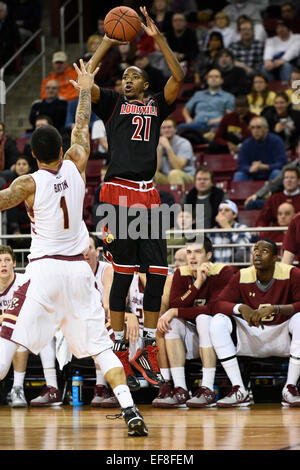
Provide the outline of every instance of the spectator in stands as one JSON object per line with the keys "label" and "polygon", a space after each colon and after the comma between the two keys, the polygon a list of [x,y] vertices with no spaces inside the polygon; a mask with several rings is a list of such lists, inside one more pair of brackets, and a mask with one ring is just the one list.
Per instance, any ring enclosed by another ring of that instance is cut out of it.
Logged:
{"label": "spectator in stands", "polygon": [[239,17],[243,15],[250,18],[254,24],[262,24],[263,21],[260,10],[257,6],[250,2],[246,0],[234,0],[227,6],[222,10],[230,19],[230,26],[234,27]]}
{"label": "spectator in stands", "polygon": [[6,135],[5,130],[5,124],[0,121],[0,187],[3,187],[10,177],[15,168],[15,166],[19,153],[15,142],[13,139]]}
{"label": "spectator in stands", "polygon": [[245,71],[242,67],[236,66],[234,64],[234,57],[232,53],[229,49],[221,49],[218,53],[215,59],[215,66],[220,70],[222,74],[223,82],[222,88],[223,90],[236,96],[236,95],[240,94],[241,95],[245,94],[246,95],[249,91],[250,86],[250,82]]}
{"label": "spectator in stands", "polygon": [[293,109],[288,96],[284,91],[282,91],[277,93],[274,101],[274,105],[267,107],[262,111],[261,116],[265,117],[268,123],[270,132],[271,132],[279,136],[283,141],[286,149],[294,150],[300,133],[300,111]]}
{"label": "spectator in stands", "polygon": [[276,95],[275,91],[269,90],[269,82],[268,78],[264,75],[259,73],[260,74],[255,74],[253,78],[251,92],[247,96],[250,107],[250,111],[255,114],[260,115],[263,110],[266,106],[272,106]]}
{"label": "spectator in stands", "polygon": [[246,15],[242,15],[237,19],[236,26],[236,37],[235,41],[237,41],[241,39],[240,29],[240,25],[244,22],[248,22],[250,21],[253,25],[254,35],[254,39],[255,39],[263,43],[265,43],[265,41],[268,36],[263,23],[253,23],[253,22],[250,17]]}
{"label": "spectator in stands", "polygon": [[233,55],[235,60],[235,65],[241,67],[246,71],[247,75],[251,77],[260,71],[263,65],[264,43],[256,39],[254,35],[254,23],[250,20],[242,22],[239,26],[240,40],[233,42],[229,47],[229,48]]}
{"label": "spectator in stands", "polygon": [[289,87],[291,88],[286,89],[285,92],[288,96],[293,109],[300,110],[300,67],[296,67],[292,70],[289,82]]}
{"label": "spectator in stands", "polygon": [[92,126],[91,137],[92,143],[95,145],[96,143],[96,149],[94,146],[94,149],[92,153],[93,157],[97,157],[106,160],[106,165],[107,163],[108,154],[107,156],[108,149],[108,145],[106,131],[104,124],[104,122],[100,119],[99,119],[95,121],[94,122]]}
{"label": "spectator in stands", "polygon": [[[7,233],[9,234],[30,233],[30,222],[24,202],[10,209],[6,210],[7,222]],[[19,156],[16,162],[14,171],[12,172],[12,176],[9,181],[4,187],[9,187],[12,181],[18,177],[22,175],[30,173],[31,169],[27,157],[23,155]]]}
{"label": "spectator in stands", "polygon": [[174,269],[175,269],[180,266],[183,266],[187,264],[186,252],[186,248],[184,247],[183,247],[176,250],[174,256]]}
{"label": "spectator in stands", "polygon": [[286,2],[281,5],[281,17],[283,20],[288,22],[293,33],[300,33],[300,23],[299,18],[297,14],[297,11],[293,2]]}
{"label": "spectator in stands", "polygon": [[215,14],[214,18],[214,22],[212,28],[208,31],[208,35],[212,32],[218,32],[222,34],[224,47],[228,48],[231,43],[234,42],[236,33],[234,29],[230,26],[230,19],[228,15],[223,11],[219,11]]}
{"label": "spectator in stands", "polygon": [[288,81],[294,66],[292,62],[298,56],[299,48],[300,36],[293,34],[287,22],[283,20],[278,20],[276,27],[276,35],[267,39],[265,44],[264,55],[264,65],[261,71],[271,80],[277,80]]}
{"label": "spectator in stands", "polygon": [[171,29],[166,32],[166,36],[168,43],[170,47],[175,53],[180,63],[186,63],[187,69],[189,69],[191,65],[192,61],[194,61],[199,51],[197,38],[196,34],[194,30],[188,26],[186,18],[183,13],[174,13],[172,17],[172,25]]}
{"label": "spectator in stands", "polygon": [[249,126],[251,119],[256,116],[249,111],[249,106],[247,97],[243,95],[235,97],[235,108],[233,112],[225,114],[220,123],[216,131],[214,139],[205,151],[205,153],[211,154],[228,153],[237,154],[240,146],[247,138],[251,137],[251,132]]}
{"label": "spectator in stands", "polygon": [[284,202],[290,202],[294,207],[296,212],[300,212],[300,173],[299,169],[295,167],[296,168],[287,168],[284,170],[283,183],[283,191],[278,192],[274,193],[268,197],[265,201],[258,218],[256,224],[258,226],[266,226],[273,225],[276,223],[278,206]]}
{"label": "spectator in stands", "polygon": [[228,199],[220,203],[218,207],[218,212],[215,218],[216,225],[212,228],[229,229],[229,232],[222,232],[208,233],[209,236],[213,245],[227,245],[231,244],[238,245],[235,247],[214,247],[214,249],[212,261],[225,263],[240,262],[247,262],[249,259],[249,250],[245,245],[249,244],[251,240],[251,234],[248,232],[232,232],[231,229],[238,228],[247,228],[247,226],[238,222],[237,223],[238,211],[238,206],[232,201]]}
{"label": "spectator in stands", "polygon": [[[276,222],[273,226],[280,227],[288,227],[292,219],[295,214],[295,209],[292,203],[288,202],[283,202],[285,203],[280,204],[277,210],[277,217]],[[279,243],[283,243],[284,237],[288,230],[283,230],[281,231],[270,231],[260,232],[259,239],[266,238],[271,238],[274,242]],[[264,224],[265,227],[268,224]]]}
{"label": "spectator in stands", "polygon": [[102,41],[102,37],[98,34],[93,34],[88,37],[86,47],[86,52],[83,57],[84,61],[88,61],[93,55],[96,50]]}
{"label": "spectator in stands", "polygon": [[216,31],[211,33],[208,39],[207,45],[205,49],[199,51],[194,62],[193,67],[194,79],[195,83],[201,83],[205,80],[205,75],[215,66],[214,62],[219,51],[224,47],[222,34]]}
{"label": "spectator in stands", "polygon": [[[7,4],[4,2],[0,2],[0,66],[3,66],[13,55],[16,51],[20,45],[20,37],[17,25],[11,16],[8,12]],[[13,70],[13,68],[10,69]]]}
{"label": "spectator in stands", "polygon": [[156,25],[161,32],[166,33],[172,26],[172,19],[173,13],[170,9],[169,2],[169,0],[154,0],[151,9],[151,17],[155,22]]}
{"label": "spectator in stands", "polygon": [[183,111],[183,116],[186,122],[178,125],[178,131],[193,130],[204,132],[216,129],[224,115],[229,112],[233,111],[234,107],[234,97],[233,95],[222,90],[223,79],[221,73],[218,69],[211,69],[207,75],[207,90],[197,91],[184,106]]}
{"label": "spectator in stands", "polygon": [[[196,228],[196,222],[190,207],[182,206],[182,210],[181,210],[175,214],[175,219],[174,228],[170,228],[170,233],[166,234],[167,242],[167,246],[181,246],[185,244],[186,240],[190,240],[195,235],[184,231],[192,230]],[[168,264],[171,264],[172,258],[172,251],[169,247],[167,256]],[[173,234],[174,230],[179,232]]]}
{"label": "spectator in stands", "polygon": [[256,209],[260,209],[263,207],[265,200],[264,198],[270,193],[276,193],[282,191],[283,187],[283,182],[284,174],[287,169],[295,169],[300,172],[300,138],[298,141],[295,150],[298,157],[291,162],[284,166],[278,175],[273,180],[267,181],[265,183],[256,193],[249,196],[246,200],[244,204],[247,210]]}
{"label": "spectator in stands", "polygon": [[99,16],[97,20],[97,28],[94,34],[97,34],[103,37],[104,37],[105,33],[104,24],[104,18],[103,16]]}
{"label": "spectator in stands", "polygon": [[252,136],[241,145],[238,156],[238,170],[234,175],[234,181],[265,180],[275,178],[287,161],[284,145],[282,139],[276,135],[269,132],[268,128],[268,124],[265,118],[258,116],[250,120],[250,127]]}
{"label": "spectator in stands", "polygon": [[206,167],[199,167],[196,172],[195,177],[195,187],[190,190],[183,198],[181,202],[183,204],[187,204],[192,205],[193,211],[193,219],[196,215],[196,207],[198,203],[203,205],[204,218],[203,225],[204,228],[212,228],[215,223],[215,218],[218,212],[219,205],[226,197],[226,193],[221,189],[214,185],[214,174]]}
{"label": "spectator in stands", "polygon": [[161,125],[161,134],[157,150],[157,170],[155,176],[156,185],[165,184],[178,184],[183,185],[194,181],[195,169],[195,157],[191,143],[186,139],[176,134],[176,123],[171,119],[166,119]]}
{"label": "spectator in stands", "polygon": [[46,115],[51,117],[53,125],[61,132],[65,124],[68,102],[64,99],[59,96],[59,82],[56,80],[50,80],[46,83],[45,90],[45,98],[33,102],[30,111],[29,117],[29,121],[34,129],[37,116],[42,115]]}
{"label": "spectator in stands", "polygon": [[149,81],[150,85],[147,91],[147,94],[156,93],[163,89],[167,79],[159,69],[155,67],[151,66],[148,54],[144,51],[141,50],[136,52],[135,62],[134,60],[135,65],[145,71],[149,77]]}
{"label": "spectator in stands", "polygon": [[11,13],[16,24],[18,28],[22,44],[40,27],[41,17],[41,4],[40,0],[9,0],[9,13]]}
{"label": "spectator in stands", "polygon": [[67,61],[68,59],[66,53],[62,51],[58,51],[53,54],[52,59],[52,70],[50,74],[42,81],[41,88],[41,98],[44,99],[46,98],[46,93],[45,89],[48,81],[53,79],[58,81],[60,89],[59,94],[60,97],[70,101],[78,97],[78,93],[74,86],[70,83],[70,79],[76,81],[77,78],[77,74],[74,68],[69,65]]}
{"label": "spectator in stands", "polygon": [[152,52],[148,55],[150,66],[153,67],[161,72],[165,80],[168,79],[171,75],[171,73],[163,54],[160,50],[157,44],[155,43],[154,47],[154,51]]}

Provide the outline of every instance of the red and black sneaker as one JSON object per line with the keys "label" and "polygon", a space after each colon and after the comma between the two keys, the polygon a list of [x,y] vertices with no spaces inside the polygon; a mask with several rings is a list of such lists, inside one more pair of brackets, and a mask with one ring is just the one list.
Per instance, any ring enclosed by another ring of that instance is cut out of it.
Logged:
{"label": "red and black sneaker", "polygon": [[127,347],[125,350],[120,350],[114,351],[117,356],[120,360],[123,366],[126,376],[127,382],[128,388],[129,386],[130,391],[136,391],[140,389],[140,383],[138,379],[136,377],[131,367],[129,360],[129,351]]}
{"label": "red and black sneaker", "polygon": [[157,358],[158,347],[153,345],[156,341],[152,341],[152,344],[148,344],[142,349],[139,348],[133,357],[130,362],[143,376],[148,382],[154,385],[163,385],[164,381],[159,368]]}

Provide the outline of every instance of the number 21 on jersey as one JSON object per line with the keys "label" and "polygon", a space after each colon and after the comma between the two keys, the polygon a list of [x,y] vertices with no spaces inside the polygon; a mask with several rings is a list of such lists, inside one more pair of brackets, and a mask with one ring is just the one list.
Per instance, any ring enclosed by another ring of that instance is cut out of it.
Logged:
{"label": "number 21 on jersey", "polygon": [[151,120],[151,116],[134,116],[132,120],[132,124],[136,126],[134,133],[131,139],[133,140],[142,141],[149,141],[150,135]]}

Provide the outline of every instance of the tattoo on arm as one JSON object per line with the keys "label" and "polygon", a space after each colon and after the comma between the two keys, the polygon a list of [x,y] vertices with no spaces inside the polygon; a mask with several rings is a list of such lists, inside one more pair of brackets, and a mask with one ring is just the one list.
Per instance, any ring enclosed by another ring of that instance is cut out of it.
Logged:
{"label": "tattoo on arm", "polygon": [[9,188],[0,191],[0,211],[2,211],[14,207],[18,205],[25,200],[34,193],[35,189],[35,184],[33,178],[29,175],[25,175],[20,177],[13,181]]}
{"label": "tattoo on arm", "polygon": [[76,112],[75,125],[72,132],[71,141],[71,145],[77,144],[83,147],[86,153],[89,154],[90,149],[89,138],[89,125],[91,113],[91,93],[89,89],[82,89],[80,91],[78,104]]}

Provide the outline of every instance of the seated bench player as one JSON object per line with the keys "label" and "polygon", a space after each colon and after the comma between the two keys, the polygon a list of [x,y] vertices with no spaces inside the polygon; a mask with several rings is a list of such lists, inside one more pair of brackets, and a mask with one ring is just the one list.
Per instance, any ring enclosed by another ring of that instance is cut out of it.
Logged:
{"label": "seated bench player", "polygon": [[264,238],[255,244],[253,250],[253,266],[238,271],[219,295],[214,307],[216,315],[213,316],[210,327],[210,334],[212,343],[218,357],[231,383],[232,387],[228,395],[217,401],[217,406],[225,407],[250,406],[249,394],[244,385],[236,356],[265,357],[290,357],[286,383],[282,391],[282,406],[300,407],[300,398],[297,386],[300,370],[300,272],[297,267],[278,262],[276,243],[272,239]]}
{"label": "seated bench player", "polygon": [[[158,319],[158,331],[164,333],[168,360],[170,365],[171,378],[161,387],[157,398],[151,403],[155,407],[177,407],[184,404],[191,408],[196,407],[206,407],[215,406],[216,400],[213,389],[216,367],[216,356],[209,335],[209,326],[212,319],[210,315],[210,303],[226,285],[234,274],[233,268],[222,263],[211,263],[213,248],[211,241],[205,236],[203,242],[197,241],[189,241],[186,246],[187,265],[178,268],[174,274],[170,294],[170,309]],[[185,365],[186,359],[194,359],[200,357],[202,362],[202,382],[192,398],[190,398],[185,378]]]}

